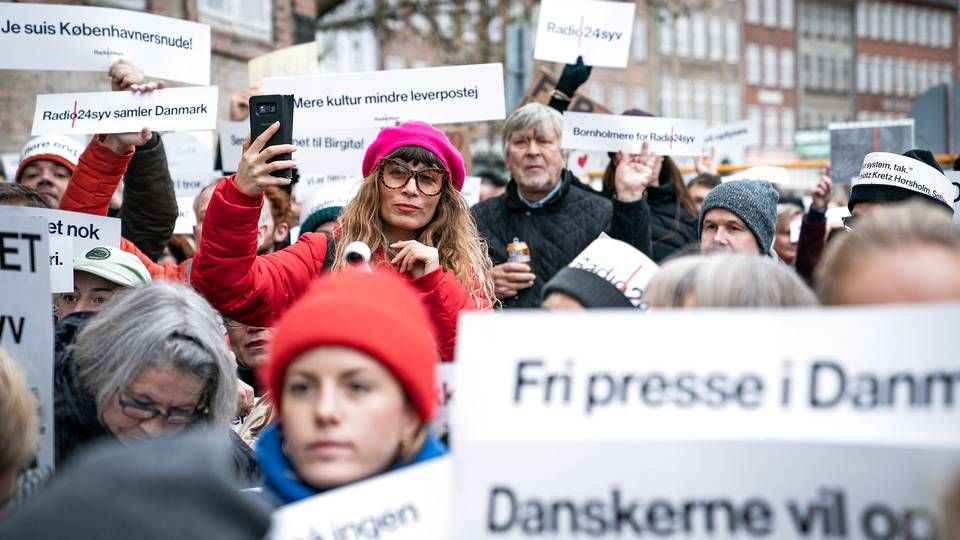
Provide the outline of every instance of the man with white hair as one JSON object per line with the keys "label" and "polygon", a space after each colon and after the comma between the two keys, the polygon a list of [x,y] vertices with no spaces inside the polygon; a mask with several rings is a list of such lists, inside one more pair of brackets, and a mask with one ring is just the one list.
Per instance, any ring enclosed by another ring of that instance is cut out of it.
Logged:
{"label": "man with white hair", "polygon": [[[538,307],[541,302],[541,290],[544,284],[571,261],[603,232],[628,243],[649,255],[651,250],[649,207],[642,196],[652,177],[647,170],[620,175],[613,200],[574,186],[579,180],[565,168],[566,155],[560,147],[562,117],[556,110],[538,103],[530,103],[513,112],[506,121],[503,133],[504,154],[511,177],[504,194],[472,207],[479,231],[486,241],[493,261],[495,293],[505,307]],[[529,264],[507,262],[507,246],[516,239],[529,245],[531,260]]]}

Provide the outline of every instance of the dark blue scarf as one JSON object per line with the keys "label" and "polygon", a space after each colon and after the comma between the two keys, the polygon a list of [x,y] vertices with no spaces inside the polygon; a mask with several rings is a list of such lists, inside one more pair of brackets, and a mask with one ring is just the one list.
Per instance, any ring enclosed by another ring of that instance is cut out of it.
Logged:
{"label": "dark blue scarf", "polygon": [[[283,451],[283,437],[281,426],[275,423],[268,427],[261,433],[257,443],[256,450],[264,481],[264,489],[277,496],[284,505],[292,503],[318,494],[322,492],[304,483],[296,473],[292,465]],[[408,465],[419,463],[447,454],[447,448],[429,431],[422,447],[410,463],[395,463],[390,470],[396,470]]]}

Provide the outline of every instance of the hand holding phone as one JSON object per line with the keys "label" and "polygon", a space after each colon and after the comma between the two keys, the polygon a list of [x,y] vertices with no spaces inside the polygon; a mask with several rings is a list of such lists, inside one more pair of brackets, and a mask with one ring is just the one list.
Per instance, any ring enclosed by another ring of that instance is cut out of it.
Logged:
{"label": "hand holding phone", "polygon": [[296,166],[296,162],[289,159],[277,160],[282,156],[289,157],[297,148],[291,144],[282,144],[267,146],[269,141],[282,127],[278,121],[269,126],[252,141],[248,138],[244,143],[243,151],[234,180],[237,187],[242,191],[250,195],[260,195],[269,185],[284,186],[291,182],[290,178],[274,176],[275,171],[288,171]]}

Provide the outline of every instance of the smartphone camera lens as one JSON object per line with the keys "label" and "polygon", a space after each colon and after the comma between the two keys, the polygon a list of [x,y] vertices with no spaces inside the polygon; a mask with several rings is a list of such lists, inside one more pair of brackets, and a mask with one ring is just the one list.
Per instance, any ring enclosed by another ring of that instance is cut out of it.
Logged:
{"label": "smartphone camera lens", "polygon": [[257,105],[256,111],[258,115],[271,114],[275,114],[277,110],[277,107],[275,103],[261,103]]}

